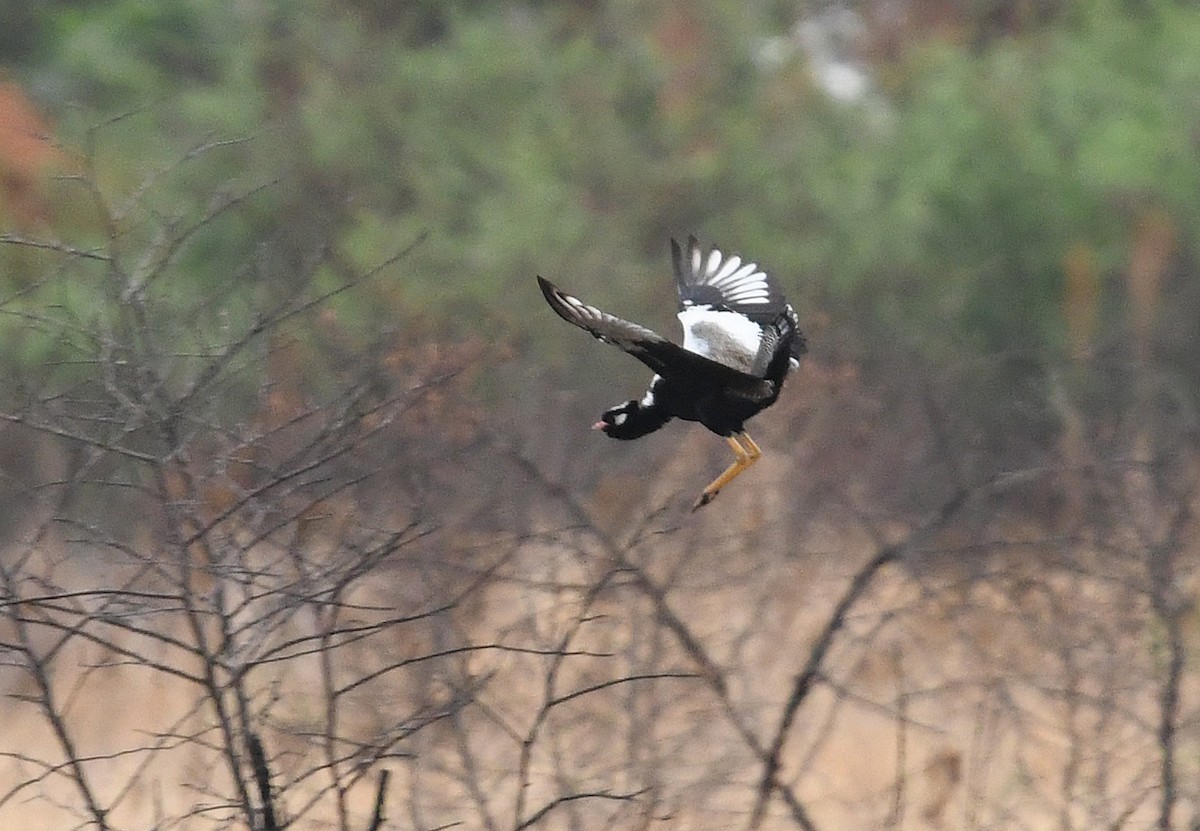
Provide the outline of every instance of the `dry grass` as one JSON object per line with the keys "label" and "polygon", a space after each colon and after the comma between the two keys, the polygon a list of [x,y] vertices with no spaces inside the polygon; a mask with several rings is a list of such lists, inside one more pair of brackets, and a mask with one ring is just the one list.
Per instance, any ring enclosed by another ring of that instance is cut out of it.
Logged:
{"label": "dry grass", "polygon": [[[395,669],[342,701],[337,730],[342,742],[372,743],[404,720],[428,723],[394,746],[405,757],[375,762],[395,772],[389,802],[394,827],[512,828],[568,794],[636,795],[562,802],[538,827],[720,829],[746,825],[756,800],[763,765],[738,723],[767,745],[796,675],[852,576],[874,552],[878,530],[822,517],[801,548],[698,546],[689,528],[649,523],[613,541],[546,507],[537,531],[519,538],[446,532],[424,539],[346,597],[346,602],[411,612],[492,568],[487,580],[452,609],[337,652],[336,677],[343,683],[387,666]],[[1136,584],[1136,561],[1119,574],[1112,558],[1051,538],[956,551],[950,534],[881,571],[841,627],[785,742],[780,777],[819,828],[1138,828],[1154,824],[1160,764],[1156,731],[1162,660],[1153,610]],[[193,684],[127,661],[80,638],[69,638],[50,663],[53,699],[113,828],[230,826],[230,783],[207,695]],[[247,690],[268,748],[284,812],[307,805],[299,827],[337,827],[334,801],[321,775],[292,780],[321,765],[320,736],[330,726],[317,655],[256,669]],[[43,769],[12,756],[2,764],[10,795],[0,807],[1,827],[73,828],[85,821],[69,771]],[[7,666],[3,750],[56,764],[64,761],[26,671]],[[131,568],[103,552],[68,548],[47,538],[26,571],[53,575],[61,589],[109,588]],[[374,795],[370,778],[347,790],[351,827],[365,828]],[[1195,782],[1195,730],[1183,721],[1180,781]],[[770,800],[762,828],[794,828],[792,814],[778,798]],[[275,640],[309,633],[314,619],[300,613],[269,635]],[[710,511],[703,527],[719,529],[740,511],[731,492],[722,515]],[[661,591],[674,625],[629,568]],[[1189,667],[1184,684],[1185,713],[1194,705],[1196,675]],[[168,662],[180,659],[148,640],[136,647]],[[705,668],[678,635],[682,627],[712,664]],[[469,646],[485,647],[407,665],[405,660]],[[167,615],[167,632],[189,639],[181,618]],[[51,649],[57,635],[41,630],[34,651]],[[1031,528],[1010,528],[1006,539],[1030,539]],[[1193,808],[1185,799],[1176,820],[1185,823]],[[753,500],[754,486],[743,482],[740,499]]]}

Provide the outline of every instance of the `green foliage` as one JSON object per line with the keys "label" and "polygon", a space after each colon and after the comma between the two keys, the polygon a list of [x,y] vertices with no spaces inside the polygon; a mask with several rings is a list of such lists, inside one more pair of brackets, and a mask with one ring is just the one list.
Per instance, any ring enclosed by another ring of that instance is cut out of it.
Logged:
{"label": "green foliage", "polygon": [[[18,369],[5,393],[5,402],[33,395],[44,397],[72,387],[142,385],[147,379],[125,379],[123,373],[143,372],[165,386],[155,396],[190,385],[214,356],[251,328],[266,299],[255,273],[255,244],[246,237],[240,210],[257,196],[254,192],[221,195],[194,210],[164,215],[154,207],[158,194],[152,186],[124,204],[113,204],[100,192],[87,188],[98,220],[94,232],[75,232],[64,239],[6,235],[4,254],[25,259],[26,270],[40,272],[41,277],[0,298],[0,354],[7,365]],[[84,190],[83,177],[70,183]]]}
{"label": "green foliage", "polygon": [[[835,286],[875,291],[898,279],[897,293],[877,295],[902,309],[897,321],[911,338],[946,348],[964,342],[984,350],[1009,349],[1056,350],[1062,339],[1062,270],[1065,253],[1080,243],[1095,252],[1102,274],[1117,274],[1127,263],[1130,225],[1141,210],[1165,208],[1180,228],[1185,246],[1194,252],[1200,229],[1194,198],[1200,179],[1192,138],[1200,125],[1195,89],[1200,78],[1200,16],[1191,7],[1160,5],[1149,15],[1132,15],[1102,1],[1078,6],[1076,18],[1036,35],[996,42],[979,54],[946,45],[916,52],[881,139],[852,148],[873,171],[871,191],[878,197],[860,219],[867,255],[854,258],[852,268],[829,267]],[[959,327],[947,330],[939,321],[955,321]]]}
{"label": "green foliage", "polygon": [[[177,263],[204,293],[243,266],[257,239],[286,241],[281,260],[305,262],[328,250],[356,269],[370,268],[425,231],[430,235],[372,302],[344,314],[348,327],[374,328],[383,316],[408,327],[559,338],[541,311],[531,276],[541,271],[593,299],[636,315],[639,308],[669,309],[664,237],[693,231],[763,259],[798,299],[870,316],[880,331],[934,354],[1019,349],[1052,355],[1062,342],[1062,271],[1065,252],[1081,245],[1093,253],[1103,276],[1117,275],[1128,258],[1129,227],[1143,208],[1167,211],[1186,254],[1195,255],[1199,172],[1193,139],[1200,127],[1200,12],[1185,4],[1156,3],[1133,10],[1107,0],[1081,0],[1045,28],[969,48],[932,39],[911,44],[898,64],[875,68],[889,85],[862,104],[838,105],[820,95],[800,55],[770,67],[752,61],[758,38],[778,34],[780,20],[715,3],[565,7],[535,3],[353,3],[231,4],[122,2],[47,5],[12,49],[32,90],[57,103],[65,132],[79,136],[109,116],[137,113],[100,131],[94,165],[100,183],[118,192],[136,192],[156,170],[175,171],[152,195],[161,216],[197,215],[211,193],[277,180],[279,184],[207,240],[198,240]],[[176,163],[206,136],[238,140],[204,166]],[[287,282],[289,269],[281,265],[263,279]],[[87,218],[78,218],[73,232],[92,235]],[[669,326],[666,312],[644,322]]]}

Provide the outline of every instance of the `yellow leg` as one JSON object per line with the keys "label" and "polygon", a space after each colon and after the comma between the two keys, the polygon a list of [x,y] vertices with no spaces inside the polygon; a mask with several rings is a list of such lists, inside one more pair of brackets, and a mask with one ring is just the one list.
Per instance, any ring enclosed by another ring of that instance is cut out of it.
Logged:
{"label": "yellow leg", "polygon": [[744,446],[752,460],[756,460],[761,457],[762,451],[755,441],[748,434],[744,432],[739,434],[740,439],[744,442]]}
{"label": "yellow leg", "polygon": [[761,457],[762,453],[760,448],[747,433],[743,432],[726,438],[736,456],[735,460],[725,471],[706,487],[693,507],[693,511],[697,510],[712,501],[720,491],[741,473],[755,463]]}

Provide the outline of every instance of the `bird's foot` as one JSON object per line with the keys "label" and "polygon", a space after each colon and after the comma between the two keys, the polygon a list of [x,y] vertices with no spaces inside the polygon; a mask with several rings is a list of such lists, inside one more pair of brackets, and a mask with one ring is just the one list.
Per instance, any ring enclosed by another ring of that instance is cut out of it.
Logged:
{"label": "bird's foot", "polygon": [[711,491],[706,489],[700,496],[694,504],[692,508],[692,513],[703,507],[713,500],[718,494],[720,490],[713,490]]}

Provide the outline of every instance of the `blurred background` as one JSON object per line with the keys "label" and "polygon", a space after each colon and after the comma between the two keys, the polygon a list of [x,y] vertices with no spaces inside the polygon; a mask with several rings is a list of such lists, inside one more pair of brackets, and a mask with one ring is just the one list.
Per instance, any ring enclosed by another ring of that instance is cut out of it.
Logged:
{"label": "blurred background", "polygon": [[[1200,822],[1195,519],[1200,441],[1200,9],[1190,2],[1101,0],[615,1],[48,0],[0,3],[0,407],[0,539],[5,539],[1,678],[20,729],[1,740],[0,818],[50,827],[270,827],[268,804],[307,827],[632,828],[1189,828]],[[601,410],[645,390],[646,368],[556,319],[537,292],[536,273],[612,312],[675,336],[668,239],[692,234],[761,264],[796,306],[811,352],[776,404],[750,426],[766,457],[701,514],[686,513],[698,491],[730,461],[724,441],[679,423],[633,444],[587,431]],[[371,826],[372,775],[391,773],[387,818]],[[251,737],[265,743],[274,793],[262,792]]]}

